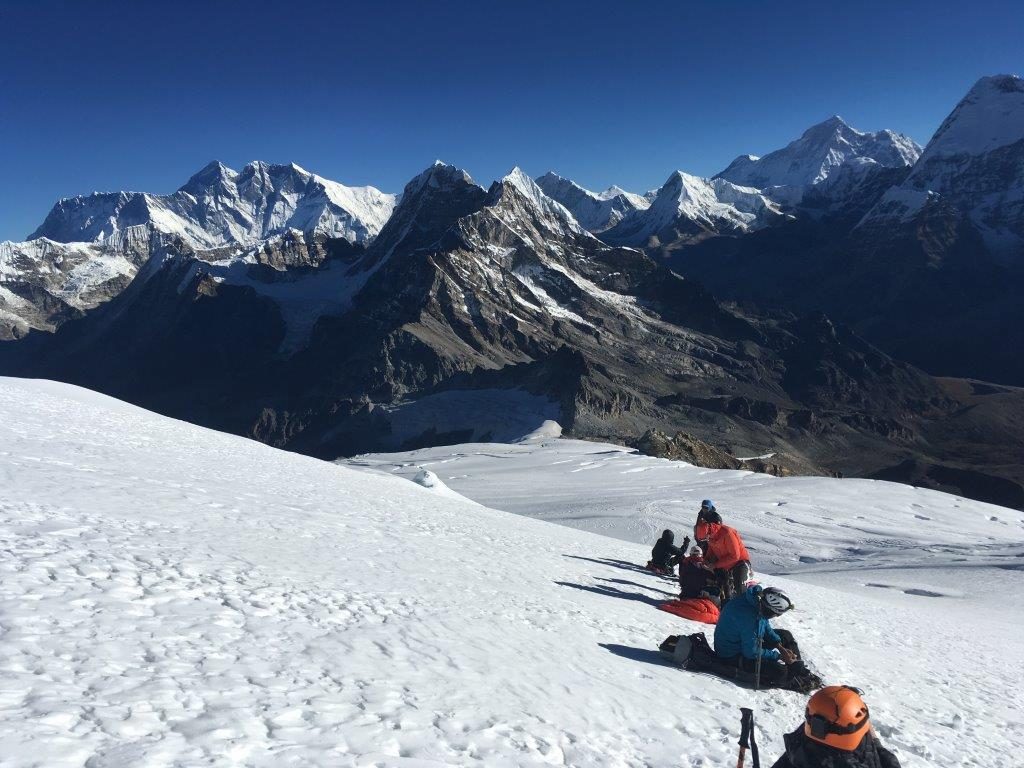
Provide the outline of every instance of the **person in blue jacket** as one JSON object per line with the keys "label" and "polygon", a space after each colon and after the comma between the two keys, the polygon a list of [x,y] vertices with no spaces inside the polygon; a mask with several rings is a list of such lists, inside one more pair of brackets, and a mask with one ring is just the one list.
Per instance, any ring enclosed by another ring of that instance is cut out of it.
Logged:
{"label": "person in blue jacket", "polygon": [[776,631],[770,624],[770,619],[781,615],[793,607],[793,603],[781,590],[753,585],[723,606],[714,634],[715,651],[720,661],[728,665],[735,664],[746,672],[755,673],[757,655],[759,646],[761,657],[760,680],[764,686],[784,687],[788,682],[809,674],[800,658],[799,649],[791,634],[783,630]]}

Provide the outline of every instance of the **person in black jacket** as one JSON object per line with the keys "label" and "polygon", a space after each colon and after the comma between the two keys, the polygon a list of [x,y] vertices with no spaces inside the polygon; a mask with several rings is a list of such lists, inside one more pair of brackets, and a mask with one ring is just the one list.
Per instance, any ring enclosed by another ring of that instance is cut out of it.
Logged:
{"label": "person in black jacket", "polygon": [[674,532],[666,529],[654,546],[648,567],[653,569],[671,574],[675,565],[684,554],[680,548],[674,545]]}
{"label": "person in black jacket", "polygon": [[680,599],[691,599],[705,597],[720,604],[718,584],[714,572],[705,566],[703,559],[703,552],[699,545],[694,544],[691,548],[689,554],[679,562]]}
{"label": "person in black jacket", "polygon": [[897,758],[879,743],[870,725],[868,708],[864,703],[858,690],[847,686],[829,686],[815,693],[808,702],[804,724],[793,732],[784,736],[786,751],[771,768],[901,768]]}

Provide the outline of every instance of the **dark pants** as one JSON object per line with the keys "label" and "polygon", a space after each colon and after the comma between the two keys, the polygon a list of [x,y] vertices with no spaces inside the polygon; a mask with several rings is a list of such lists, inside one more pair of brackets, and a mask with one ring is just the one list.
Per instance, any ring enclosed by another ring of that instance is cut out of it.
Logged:
{"label": "dark pants", "polygon": [[[807,673],[808,671],[803,661],[799,660],[788,666],[780,662],[762,660],[760,678],[763,685],[768,686],[783,686],[790,680]],[[775,632],[780,636],[781,644],[766,644],[765,648],[785,648],[800,657],[799,647],[789,630],[779,629]],[[741,658],[739,661],[741,668],[750,673],[756,673],[756,659]]]}
{"label": "dark pants", "polygon": [[729,569],[716,569],[715,573],[723,596],[723,603],[737,594],[744,592],[745,584],[752,576],[752,570],[749,561],[741,561]]}

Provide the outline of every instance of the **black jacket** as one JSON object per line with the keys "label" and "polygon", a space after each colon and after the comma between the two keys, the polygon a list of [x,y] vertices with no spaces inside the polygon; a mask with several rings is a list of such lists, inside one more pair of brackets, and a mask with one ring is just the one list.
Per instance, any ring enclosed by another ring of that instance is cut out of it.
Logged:
{"label": "black jacket", "polygon": [[681,590],[680,595],[683,599],[697,598],[702,591],[711,587],[717,588],[717,580],[713,572],[705,568],[696,565],[688,559],[683,559],[680,564],[679,581]]}
{"label": "black jacket", "polygon": [[651,560],[654,565],[659,568],[668,569],[674,566],[677,559],[683,555],[682,550],[674,545],[674,533],[670,530],[665,530],[660,538],[653,547],[652,552]]}
{"label": "black jacket", "polygon": [[786,753],[776,761],[772,768],[900,768],[900,764],[895,756],[879,744],[871,733],[867,734],[857,749],[850,751],[839,750],[819,743],[806,737],[802,724],[797,730],[784,736]]}

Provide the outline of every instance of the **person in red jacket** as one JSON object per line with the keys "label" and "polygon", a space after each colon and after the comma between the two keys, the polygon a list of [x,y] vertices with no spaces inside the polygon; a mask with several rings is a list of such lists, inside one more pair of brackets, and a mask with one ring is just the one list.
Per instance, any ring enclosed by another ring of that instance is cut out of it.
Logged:
{"label": "person in red jacket", "polygon": [[736,530],[721,523],[702,520],[698,522],[695,531],[697,539],[707,541],[704,560],[705,565],[714,570],[722,590],[723,603],[734,595],[743,592],[746,583],[753,576],[749,554]]}

